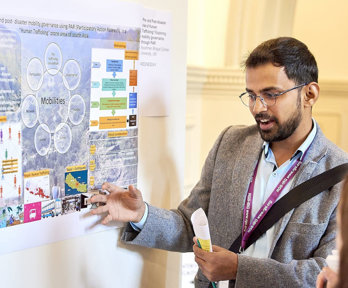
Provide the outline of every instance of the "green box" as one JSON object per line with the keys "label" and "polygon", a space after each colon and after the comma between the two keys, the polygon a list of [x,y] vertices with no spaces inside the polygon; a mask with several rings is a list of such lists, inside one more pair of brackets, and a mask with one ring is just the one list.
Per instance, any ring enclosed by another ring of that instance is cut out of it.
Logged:
{"label": "green box", "polygon": [[102,91],[126,91],[126,85],[127,79],[104,79],[106,78],[102,79]]}
{"label": "green box", "polygon": [[116,110],[127,109],[127,98],[125,97],[113,97],[115,98],[110,97],[108,98],[100,98],[100,110]]}

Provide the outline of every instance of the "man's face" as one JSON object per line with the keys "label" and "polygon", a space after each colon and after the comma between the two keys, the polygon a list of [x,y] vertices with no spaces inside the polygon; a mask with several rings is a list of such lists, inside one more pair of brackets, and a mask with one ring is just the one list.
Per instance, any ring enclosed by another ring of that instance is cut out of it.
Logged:
{"label": "man's face", "polygon": [[[255,107],[249,107],[251,112],[255,119],[261,136],[264,141],[271,142],[275,142],[284,140],[293,135],[296,130],[299,126],[302,120],[303,111],[302,109],[301,88],[299,88],[288,92],[278,97],[274,105],[267,107],[263,105],[259,98],[256,99]],[[261,92],[278,93],[296,86],[295,82],[288,79],[283,67],[276,67],[270,63],[253,68],[247,68],[246,73],[246,82],[247,90],[251,93],[259,96]]]}

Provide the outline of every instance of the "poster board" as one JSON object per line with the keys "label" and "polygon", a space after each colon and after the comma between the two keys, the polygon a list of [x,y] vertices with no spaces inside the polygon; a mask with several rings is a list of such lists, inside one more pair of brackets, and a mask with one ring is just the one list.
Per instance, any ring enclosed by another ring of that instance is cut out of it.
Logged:
{"label": "poster board", "polygon": [[[2,262],[0,269],[5,273],[1,283],[15,287],[41,287],[87,287],[96,283],[102,287],[109,287],[114,280],[124,286],[128,283],[143,283],[142,270],[152,263],[143,252],[114,246],[120,232],[114,229],[73,239],[15,253],[11,253],[1,256]],[[142,185],[144,192],[145,200],[156,199],[152,202],[162,202],[162,206],[168,206],[179,201],[183,178],[184,146],[184,114],[185,92],[185,50],[186,17],[182,18],[182,12],[186,13],[186,4],[183,0],[180,6],[164,1],[135,1],[159,9],[168,9],[175,13],[176,26],[173,41],[179,41],[174,46],[174,54],[170,57],[178,61],[170,71],[178,76],[170,82],[178,84],[172,92],[177,95],[175,101],[170,103],[172,111],[177,111],[175,119],[170,116],[165,118],[151,117],[139,119],[139,147],[139,166],[139,172],[138,185]],[[121,14],[118,1],[86,2],[82,3],[79,1],[61,2],[54,7],[44,1],[35,1],[30,3],[15,1],[7,5],[3,12],[8,15],[18,15],[22,17],[29,17],[33,15],[41,19],[49,18],[61,21],[73,21],[96,24],[100,23],[118,25],[118,20],[126,26],[131,26],[129,15]],[[170,275],[177,270],[166,271],[166,254],[159,253],[161,261],[153,273],[164,270],[163,277],[153,277],[163,283],[170,280],[165,275]],[[158,169],[149,168],[163,155],[167,155],[172,161]],[[163,188],[169,184],[171,186],[166,197],[161,193],[157,195],[152,189],[154,185]],[[27,235],[35,234],[34,226],[39,222],[33,222],[22,226],[31,231]],[[133,278],[125,270],[121,262],[131,265],[133,269]],[[19,268],[22,272],[23,278],[14,277],[9,272]],[[178,176],[171,180],[167,175],[168,170],[174,171]],[[112,267],[118,267],[119,271],[113,275],[107,271]],[[53,282],[51,281],[59,268],[61,276]],[[101,255],[113,255],[112,259],[99,259]],[[76,264],[85,272],[76,275]],[[62,259],[62,254],[69,254],[69,262]],[[94,265],[98,259],[105,263],[99,267]],[[158,147],[157,151],[148,150],[149,146]],[[31,259],[31,265],[26,265],[24,259]],[[74,218],[74,214],[69,214],[63,219]],[[48,230],[47,235],[58,232]],[[15,226],[8,229],[17,229],[21,226]],[[149,173],[150,169],[159,173]],[[70,282],[66,283],[66,278],[70,278]],[[164,172],[164,177],[157,176]],[[136,5],[131,2],[126,5]],[[51,255],[56,261],[51,261]],[[5,241],[12,241],[11,237]],[[40,279],[39,284],[35,279]],[[74,11],[80,11],[77,15]]]}
{"label": "poster board", "polygon": [[[0,183],[0,227],[8,231],[0,230],[2,234],[9,233],[9,227],[42,220],[51,222],[57,231],[60,225],[69,225],[66,219],[52,222],[50,218],[78,212],[82,212],[79,218],[96,219],[87,214],[92,205],[87,205],[88,198],[95,194],[102,193],[101,184],[108,181],[122,187],[137,186],[138,138],[138,100],[140,95],[143,115],[166,115],[168,110],[169,81],[170,59],[170,14],[134,5],[123,5],[121,11],[134,19],[133,26],[98,24],[4,15],[0,16],[0,147],[4,151],[0,155],[1,168]],[[10,246],[0,246],[0,253],[17,249],[30,247],[44,237],[44,226],[38,225],[33,241],[14,241]],[[158,88],[154,83],[162,83],[162,96],[157,92]],[[83,221],[75,229],[80,232]],[[61,240],[54,235],[51,241]],[[91,231],[89,224],[85,230]],[[60,237],[68,238],[69,234]]]}
{"label": "poster board", "polygon": [[[138,139],[138,72],[140,28],[63,21],[2,15],[0,21],[0,146],[2,152],[0,156],[1,169],[0,182],[0,223],[2,238],[6,238],[17,230],[21,233],[23,225],[38,221],[35,239],[47,239],[45,227],[52,225],[54,230],[60,230],[60,222],[78,232],[83,223],[71,224],[64,219],[53,222],[50,218],[57,217],[61,218],[72,213],[79,213],[78,219],[86,215],[91,205],[87,205],[88,198],[95,194],[102,193],[101,186],[103,182],[112,182],[119,186],[137,185]],[[9,245],[1,245],[0,252],[11,249],[30,247],[35,241],[14,241]],[[69,238],[69,233],[61,232],[63,238]],[[56,238],[52,237],[51,241],[59,241],[60,237]],[[11,226],[20,226],[11,232]]]}

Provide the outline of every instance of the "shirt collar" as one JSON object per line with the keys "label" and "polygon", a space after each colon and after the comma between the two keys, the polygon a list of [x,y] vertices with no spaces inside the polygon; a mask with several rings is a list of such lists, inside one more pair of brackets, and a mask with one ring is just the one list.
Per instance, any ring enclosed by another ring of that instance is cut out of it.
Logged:
{"label": "shirt collar", "polygon": [[[309,147],[314,139],[315,136],[317,132],[317,124],[313,117],[312,119],[313,127],[311,131],[305,140],[295,152],[292,156],[290,160],[292,160],[294,157],[300,153],[300,158],[302,158],[305,152]],[[269,145],[271,143],[264,141],[263,146],[264,154],[266,159],[269,160],[270,156],[274,153],[269,153],[271,149]]]}

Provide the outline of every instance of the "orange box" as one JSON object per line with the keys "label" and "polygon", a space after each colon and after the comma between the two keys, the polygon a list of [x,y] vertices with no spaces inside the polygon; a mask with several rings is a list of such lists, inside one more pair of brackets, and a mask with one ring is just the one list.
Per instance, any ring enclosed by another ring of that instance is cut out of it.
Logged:
{"label": "orange box", "polygon": [[100,117],[99,120],[99,129],[105,129],[122,128],[126,128],[127,126],[127,117],[125,116],[112,116],[108,117]]}
{"label": "orange box", "polygon": [[38,177],[41,176],[49,175],[49,170],[47,169],[43,170],[33,171],[25,172],[24,174],[24,178]]}
{"label": "orange box", "polygon": [[90,154],[93,155],[95,154],[96,150],[96,145],[91,145],[90,148]]}
{"label": "orange box", "polygon": [[98,120],[91,120],[90,126],[98,126]]}
{"label": "orange box", "polygon": [[114,44],[114,48],[121,49],[126,49],[126,42],[121,42],[115,41]]}
{"label": "orange box", "polygon": [[74,166],[70,166],[66,167],[66,172],[71,172],[82,171],[87,169],[86,165],[78,165]]}
{"label": "orange box", "polygon": [[89,167],[90,171],[94,171],[96,167],[95,160],[91,160],[90,163]]}
{"label": "orange box", "polygon": [[125,59],[128,60],[138,60],[139,56],[138,58],[139,54],[138,51],[134,50],[126,50],[125,53]]}
{"label": "orange box", "polygon": [[7,120],[7,116],[0,116],[0,122],[6,122]]}
{"label": "orange box", "polygon": [[137,70],[129,70],[129,86],[137,86]]}
{"label": "orange box", "polygon": [[90,179],[90,185],[93,186],[95,181],[95,180],[94,176],[91,176]]}
{"label": "orange box", "polygon": [[128,131],[111,131],[113,132],[108,132],[108,138],[120,137],[124,136],[128,136]]}

